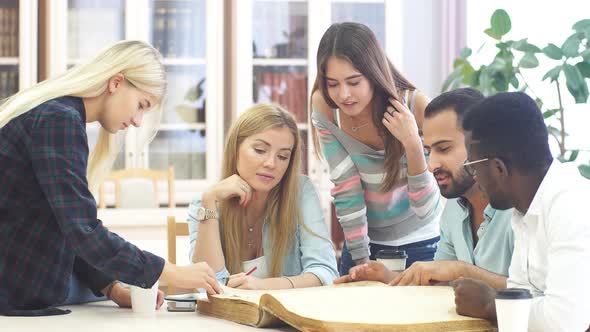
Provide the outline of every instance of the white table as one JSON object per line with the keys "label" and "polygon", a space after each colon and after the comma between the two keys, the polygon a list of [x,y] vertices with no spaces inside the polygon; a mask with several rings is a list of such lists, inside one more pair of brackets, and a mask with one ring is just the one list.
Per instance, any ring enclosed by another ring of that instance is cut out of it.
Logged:
{"label": "white table", "polygon": [[58,332],[115,332],[120,331],[129,332],[133,331],[144,332],[156,331],[163,332],[234,331],[298,331],[287,326],[271,329],[260,329],[192,312],[167,312],[165,303],[159,311],[153,316],[147,316],[135,315],[131,309],[118,308],[115,303],[108,301],[103,301],[87,304],[60,307],[73,310],[70,314],[58,316],[34,317],[0,317],[0,331],[13,332],[29,331]]}

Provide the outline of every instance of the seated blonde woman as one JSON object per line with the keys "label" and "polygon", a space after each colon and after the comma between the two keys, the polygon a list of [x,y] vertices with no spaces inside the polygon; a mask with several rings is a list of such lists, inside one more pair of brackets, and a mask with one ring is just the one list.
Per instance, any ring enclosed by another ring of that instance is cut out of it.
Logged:
{"label": "seated blonde woman", "polygon": [[[300,174],[301,154],[301,141],[295,121],[291,114],[278,106],[270,104],[257,104],[242,114],[232,127],[228,135],[223,160],[222,180],[208,188],[202,195],[191,203],[188,216],[191,245],[190,256],[193,262],[207,262],[216,273],[217,279],[230,287],[248,289],[279,289],[309,287],[331,284],[338,275],[334,249],[330,240],[317,193],[309,179]],[[254,273],[245,274],[255,268]]]}

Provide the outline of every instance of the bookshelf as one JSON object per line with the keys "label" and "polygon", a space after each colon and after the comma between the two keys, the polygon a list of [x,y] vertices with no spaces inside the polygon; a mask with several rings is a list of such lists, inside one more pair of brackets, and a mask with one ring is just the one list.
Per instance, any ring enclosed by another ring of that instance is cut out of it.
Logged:
{"label": "bookshelf", "polygon": [[[126,39],[136,39],[148,41],[161,52],[168,77],[168,94],[164,103],[160,129],[151,143],[143,149],[138,146],[138,131],[131,127],[120,138],[125,147],[116,160],[114,169],[141,167],[156,169],[166,169],[171,165],[175,166],[176,188],[176,200],[178,204],[188,204],[198,191],[202,191],[217,179],[223,144],[223,94],[223,1],[209,0],[52,0],[49,4],[50,28],[49,39],[50,77],[87,59],[104,47],[116,41]],[[99,126],[90,124],[87,128],[91,148],[97,137]],[[166,188],[163,184],[159,196],[163,203],[167,200]],[[110,198],[107,193],[107,204]]]}
{"label": "bookshelf", "polygon": [[327,220],[331,220],[331,197],[329,191],[332,185],[330,181],[327,166],[315,158],[308,120],[310,94],[316,75],[316,58],[318,44],[325,30],[334,22],[353,21],[364,23],[372,29],[394,62],[401,63],[401,49],[395,45],[401,45],[401,1],[368,0],[237,0],[233,3],[238,14],[235,23],[237,27],[233,54],[235,65],[235,77],[234,88],[236,101],[234,112],[238,115],[249,107],[252,103],[273,101],[280,104],[293,113],[297,121],[304,144],[303,170],[317,186]]}
{"label": "bookshelf", "polygon": [[21,89],[33,85],[37,79],[37,58],[35,48],[37,41],[37,2],[34,0],[0,0],[0,100],[12,95]]}

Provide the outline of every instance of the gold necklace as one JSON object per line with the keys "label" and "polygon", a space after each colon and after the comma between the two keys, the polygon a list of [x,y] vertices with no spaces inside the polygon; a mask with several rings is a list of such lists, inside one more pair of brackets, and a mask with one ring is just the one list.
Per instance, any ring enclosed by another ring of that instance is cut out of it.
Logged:
{"label": "gold necklace", "polygon": [[368,123],[370,122],[367,122],[359,126],[351,126],[351,130],[354,132],[355,132],[364,127],[370,124]]}
{"label": "gold necklace", "polygon": [[[254,235],[255,227],[260,225],[256,225],[256,221],[255,220],[253,225],[250,224],[248,218],[248,213],[246,208],[245,212],[247,231],[247,237],[246,242],[249,249],[251,249],[254,245],[254,241],[255,233]],[[258,229],[256,229],[256,233],[258,233]]]}
{"label": "gold necklace", "polygon": [[[360,129],[369,125],[370,121],[366,121],[366,122],[358,126],[354,126],[354,125],[351,126],[351,130],[354,132],[356,132]],[[354,121],[352,116],[349,116],[352,123]]]}

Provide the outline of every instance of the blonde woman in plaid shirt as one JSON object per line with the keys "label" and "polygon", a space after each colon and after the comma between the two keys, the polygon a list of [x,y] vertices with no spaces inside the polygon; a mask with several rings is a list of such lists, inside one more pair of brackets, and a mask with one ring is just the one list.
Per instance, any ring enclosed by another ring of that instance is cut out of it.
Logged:
{"label": "blonde woman in plaid shirt", "polygon": [[[61,75],[19,92],[5,101],[0,107],[0,172],[3,176],[0,188],[0,315],[55,315],[69,312],[54,308],[58,304],[86,302],[106,295],[121,306],[130,306],[130,293],[114,281],[118,280],[149,289],[159,278],[183,288],[202,287],[215,294],[219,289],[213,272],[206,263],[177,267],[150,253],[139,249],[105,228],[97,217],[96,203],[90,189],[100,182],[100,178],[111,166],[117,151],[114,141],[115,133],[132,125],[138,127],[145,122],[141,129],[145,138],[153,137],[159,118],[159,107],[166,91],[166,80],[160,54],[148,44],[138,41],[122,41],[104,50],[87,63],[74,67]],[[99,122],[101,127],[100,137],[88,163],[87,122]],[[158,307],[164,302],[159,294]]]}

